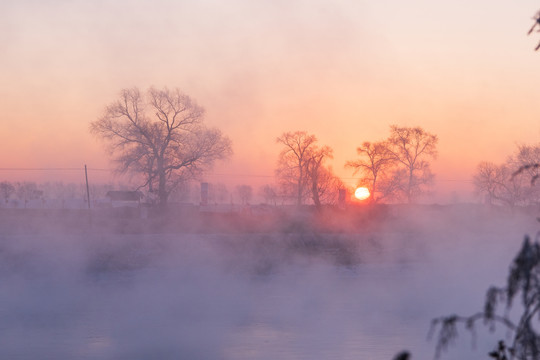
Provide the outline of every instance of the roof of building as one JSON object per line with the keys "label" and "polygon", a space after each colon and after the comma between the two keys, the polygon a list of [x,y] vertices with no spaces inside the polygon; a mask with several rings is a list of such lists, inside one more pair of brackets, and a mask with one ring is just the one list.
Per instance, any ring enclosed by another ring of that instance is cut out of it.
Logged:
{"label": "roof of building", "polygon": [[109,198],[113,201],[139,201],[142,197],[142,193],[139,191],[108,191],[106,195]]}

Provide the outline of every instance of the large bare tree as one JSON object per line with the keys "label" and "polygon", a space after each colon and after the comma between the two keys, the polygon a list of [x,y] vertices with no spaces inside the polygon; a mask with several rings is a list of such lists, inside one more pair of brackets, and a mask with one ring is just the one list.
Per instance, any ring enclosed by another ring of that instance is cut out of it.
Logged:
{"label": "large bare tree", "polygon": [[485,201],[490,205],[499,198],[499,190],[501,183],[501,176],[500,168],[493,163],[484,161],[478,164],[476,172],[473,178],[476,193],[485,196]]}
{"label": "large bare tree", "polygon": [[390,195],[387,191],[384,191],[385,187],[379,189],[378,185],[381,179],[385,183],[391,184],[390,170],[395,166],[396,161],[394,155],[389,148],[389,143],[386,141],[381,141],[377,142],[364,142],[361,146],[356,149],[360,159],[353,161],[348,161],[345,166],[354,169],[354,174],[361,173],[362,175],[361,181],[369,183],[368,187],[371,194],[371,202],[375,203],[378,200]]}
{"label": "large bare tree", "polygon": [[304,131],[298,131],[294,132],[286,132],[276,139],[276,142],[282,144],[283,148],[279,156],[278,166],[276,173],[280,181],[280,184],[285,193],[294,193],[297,205],[302,205],[305,195],[306,187],[308,183],[307,166],[310,160],[312,151],[316,145],[317,140],[315,136],[311,135]]}
{"label": "large bare tree", "polygon": [[330,179],[331,179],[333,175],[330,169],[326,168],[324,165],[325,159],[333,159],[333,150],[327,146],[320,147],[316,146],[311,149],[308,161],[306,165],[308,179],[311,190],[311,196],[314,203],[317,208],[321,208],[321,195],[326,192],[327,188],[331,183]]}
{"label": "large bare tree", "polygon": [[205,127],[203,123],[204,109],[178,89],[171,90],[150,88],[143,94],[136,88],[122,90],[118,100],[107,106],[102,117],[91,123],[90,129],[93,134],[105,140],[120,173],[130,172],[142,176],[141,187],[148,187],[149,192],[157,192],[159,204],[165,207],[169,195],[179,184],[197,177],[217,161],[228,157],[232,153],[230,140],[217,129]]}
{"label": "large bare tree", "polygon": [[312,198],[316,207],[319,208],[324,204],[329,204],[334,205],[338,203],[339,195],[339,191],[344,189],[347,187],[340,178],[334,174],[331,167],[327,166],[320,166],[316,174],[316,181],[313,181],[312,186]]}
{"label": "large bare tree", "polygon": [[302,205],[305,199],[311,197],[315,205],[319,208],[323,200],[323,194],[325,200],[328,199],[328,194],[332,193],[335,186],[332,184],[338,184],[338,179],[333,174],[330,168],[325,166],[325,161],[332,158],[332,154],[333,150],[327,146],[318,146],[316,137],[304,131],[297,131],[283,133],[276,141],[284,146],[279,156],[278,167],[276,171],[280,184],[283,193],[294,196],[297,205]]}
{"label": "large bare tree", "polygon": [[436,147],[438,140],[437,136],[429,133],[420,127],[400,127],[392,125],[389,139],[390,149],[395,159],[406,171],[406,176],[402,190],[409,204],[420,194],[424,191],[425,186],[430,184],[433,179],[433,174],[431,173],[429,160],[437,157],[437,149]]}

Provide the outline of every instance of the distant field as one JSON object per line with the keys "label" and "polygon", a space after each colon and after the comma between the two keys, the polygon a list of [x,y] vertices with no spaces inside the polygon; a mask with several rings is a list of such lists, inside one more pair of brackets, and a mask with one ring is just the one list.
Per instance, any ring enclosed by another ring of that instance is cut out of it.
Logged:
{"label": "distant field", "polygon": [[145,233],[231,233],[276,232],[280,233],[311,232],[367,232],[388,227],[399,228],[405,231],[416,224],[444,222],[455,222],[456,226],[469,226],[475,222],[494,221],[522,216],[533,220],[536,215],[534,209],[524,209],[490,208],[480,205],[418,205],[414,206],[398,205],[379,205],[375,206],[351,207],[347,209],[325,208],[320,212],[308,207],[298,210],[291,208],[269,207],[260,208],[254,207],[248,211],[217,212],[193,206],[184,208],[178,208],[160,212],[154,209],[118,208],[85,210],[77,209],[0,209],[0,234],[65,233],[124,233],[128,234]]}

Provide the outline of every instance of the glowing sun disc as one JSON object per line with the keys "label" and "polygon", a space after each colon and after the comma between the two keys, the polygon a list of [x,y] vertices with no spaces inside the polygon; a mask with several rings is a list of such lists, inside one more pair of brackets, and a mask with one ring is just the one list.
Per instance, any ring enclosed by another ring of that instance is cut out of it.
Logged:
{"label": "glowing sun disc", "polygon": [[360,200],[364,200],[368,198],[370,196],[370,192],[369,191],[366,187],[360,187],[355,190],[355,197]]}

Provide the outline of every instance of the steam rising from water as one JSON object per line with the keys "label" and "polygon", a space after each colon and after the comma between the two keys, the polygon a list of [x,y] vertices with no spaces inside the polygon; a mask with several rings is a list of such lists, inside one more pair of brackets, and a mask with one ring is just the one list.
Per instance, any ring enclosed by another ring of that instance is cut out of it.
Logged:
{"label": "steam rising from water", "polygon": [[[408,212],[390,220],[382,220],[378,230],[341,233],[166,234],[4,235],[0,240],[0,358],[19,359],[179,359],[391,359],[399,350],[408,349],[418,359],[431,358],[435,344],[425,341],[431,317],[451,313],[469,314],[480,309],[487,286],[504,282],[509,264],[525,233],[535,233],[537,227],[529,215],[466,212],[447,209],[418,213]],[[444,355],[445,359],[484,356],[498,338],[479,330],[477,350],[471,353],[469,336],[463,333],[455,349]]]}

